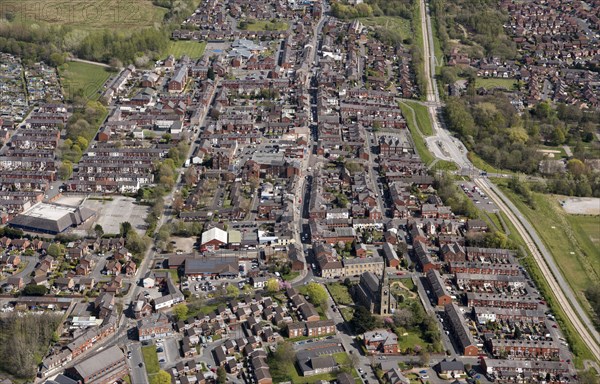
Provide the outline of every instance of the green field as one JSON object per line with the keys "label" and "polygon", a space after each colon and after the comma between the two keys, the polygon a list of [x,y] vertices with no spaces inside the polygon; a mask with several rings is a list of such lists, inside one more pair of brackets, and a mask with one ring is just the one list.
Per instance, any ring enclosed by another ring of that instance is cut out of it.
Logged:
{"label": "green field", "polygon": [[535,202],[535,210],[531,208],[521,200],[522,199],[506,187],[505,182],[499,184],[503,191],[526,217],[535,228],[542,240],[548,248],[566,280],[571,286],[575,294],[586,310],[592,315],[591,309],[586,299],[583,291],[592,283],[600,280],[600,249],[598,245],[598,230],[600,226],[600,216],[581,216],[567,214],[560,206],[556,197],[533,192],[533,198]]}
{"label": "green field", "polygon": [[347,287],[340,283],[332,283],[327,285],[327,287],[336,304],[341,305],[353,305],[354,303]]}
{"label": "green field", "polygon": [[289,26],[286,22],[282,21],[275,21],[275,22],[268,20],[249,20],[244,22],[240,22],[239,27],[241,29],[251,31],[283,31],[287,30]]}
{"label": "green field", "polygon": [[141,347],[142,351],[143,358],[148,376],[156,374],[160,369],[155,345],[145,346]]}
{"label": "green field", "polygon": [[152,26],[161,22],[167,10],[153,5],[150,0],[101,0],[97,1],[89,0],[46,0],[42,3],[36,0],[21,0],[17,2],[0,0],[0,7],[3,12],[10,12],[14,17],[14,21],[26,24],[43,23],[68,26],[78,30],[92,30],[103,29],[128,31]]}
{"label": "green field", "polygon": [[406,116],[407,124],[414,142],[416,152],[418,153],[422,161],[427,165],[431,164],[435,158],[428,150],[420,130],[417,125],[416,115],[412,109],[407,105],[402,102],[399,105],[402,111],[404,116]]}
{"label": "green field", "polygon": [[517,80],[513,79],[495,78],[481,78],[477,77],[475,84],[476,88],[482,87],[486,89],[500,88],[504,88],[508,90],[512,90],[514,85],[517,84]]}
{"label": "green field", "polygon": [[184,55],[186,55],[192,59],[198,59],[203,55],[207,42],[185,41],[172,41],[169,43],[168,54],[173,55],[176,59],[180,59]]}
{"label": "green field", "polygon": [[107,81],[111,74],[105,67],[81,62],[68,62],[58,68],[58,71],[65,96],[68,99],[78,91],[83,89],[83,96],[90,100],[97,100],[100,96],[103,84]]}
{"label": "green field", "polygon": [[368,17],[359,19],[362,24],[366,26],[375,27],[380,27],[400,34],[403,40],[411,36],[411,32],[410,21],[399,17],[387,16],[378,16],[376,17]]}

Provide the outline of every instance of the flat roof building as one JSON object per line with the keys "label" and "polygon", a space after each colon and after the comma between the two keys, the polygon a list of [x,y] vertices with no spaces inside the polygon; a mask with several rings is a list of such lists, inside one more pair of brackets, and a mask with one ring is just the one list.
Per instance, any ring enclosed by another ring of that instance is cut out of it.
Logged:
{"label": "flat roof building", "polygon": [[11,226],[22,229],[26,231],[31,231],[52,234],[59,234],[71,227],[75,227],[87,221],[96,215],[94,211],[85,207],[75,207],[53,204],[42,203],[40,202],[18,215],[9,222]]}

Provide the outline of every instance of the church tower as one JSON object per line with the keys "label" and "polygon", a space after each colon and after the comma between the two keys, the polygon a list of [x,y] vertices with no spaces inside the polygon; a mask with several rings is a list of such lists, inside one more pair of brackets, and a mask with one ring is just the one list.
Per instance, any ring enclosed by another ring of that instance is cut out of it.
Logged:
{"label": "church tower", "polygon": [[390,314],[390,299],[391,295],[390,291],[389,278],[385,270],[385,264],[383,270],[382,277],[380,280],[380,285],[379,289],[380,295],[380,315],[385,315]]}

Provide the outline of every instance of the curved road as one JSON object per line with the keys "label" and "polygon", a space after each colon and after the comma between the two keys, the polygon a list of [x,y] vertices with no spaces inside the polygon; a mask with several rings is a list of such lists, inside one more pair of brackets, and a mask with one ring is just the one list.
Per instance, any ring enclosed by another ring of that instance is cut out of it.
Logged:
{"label": "curved road", "polygon": [[558,269],[552,257],[532,226],[523,216],[518,213],[518,209],[514,205],[494,184],[483,178],[476,178],[475,182],[497,205],[507,216],[514,225],[526,244],[546,279],[555,296],[576,330],[582,338],[596,358],[600,361],[600,338],[592,323],[580,305],[571,305],[577,302],[573,292]]}
{"label": "curved road", "polygon": [[[475,182],[484,190],[513,223],[525,241],[528,248],[542,272],[543,276],[554,292],[559,304],[572,324],[594,356],[596,360],[600,362],[600,337],[592,322],[575,297],[574,293],[558,269],[551,254],[544,245],[531,224],[523,217],[515,206],[503,195],[501,191],[486,178],[476,178]],[[436,157],[455,162],[461,168],[477,169],[468,159],[466,150],[461,142],[440,125],[437,110],[441,105],[435,80],[433,38],[429,9],[426,5],[424,0],[420,0],[421,22],[424,47],[424,65],[427,76],[427,83],[426,96],[428,109],[432,119],[434,135],[427,139],[428,147]]]}

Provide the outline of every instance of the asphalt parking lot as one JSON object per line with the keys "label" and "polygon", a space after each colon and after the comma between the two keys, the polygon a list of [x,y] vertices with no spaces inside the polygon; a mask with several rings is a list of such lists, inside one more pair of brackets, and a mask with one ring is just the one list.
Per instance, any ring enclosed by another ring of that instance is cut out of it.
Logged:
{"label": "asphalt parking lot", "polygon": [[498,208],[489,198],[486,194],[478,190],[478,189],[473,182],[468,182],[459,182],[457,183],[459,187],[475,204],[478,208],[492,213],[498,212]]}

